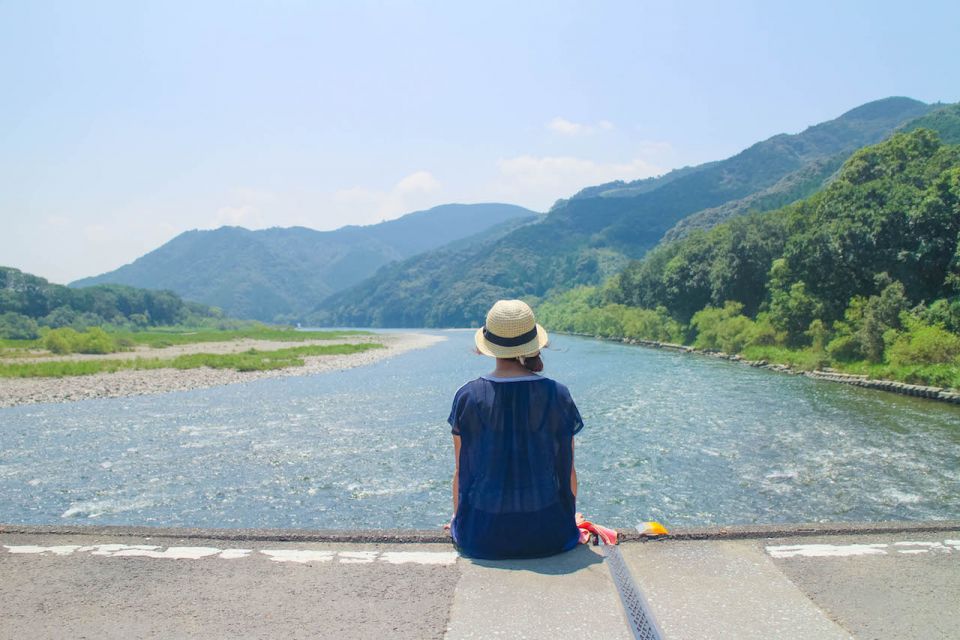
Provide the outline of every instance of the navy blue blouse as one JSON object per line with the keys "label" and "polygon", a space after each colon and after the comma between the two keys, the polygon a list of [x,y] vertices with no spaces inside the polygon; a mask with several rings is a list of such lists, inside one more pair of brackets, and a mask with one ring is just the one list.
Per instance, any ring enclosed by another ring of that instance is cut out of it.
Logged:
{"label": "navy blue blouse", "polygon": [[461,437],[458,510],[450,527],[454,542],[465,556],[493,559],[549,556],[572,548],[578,543],[579,533],[575,523],[575,501],[570,484],[573,457],[572,438],[584,425],[567,387],[551,379],[537,375],[512,378],[482,377],[464,384],[456,393],[448,420],[453,434]]}

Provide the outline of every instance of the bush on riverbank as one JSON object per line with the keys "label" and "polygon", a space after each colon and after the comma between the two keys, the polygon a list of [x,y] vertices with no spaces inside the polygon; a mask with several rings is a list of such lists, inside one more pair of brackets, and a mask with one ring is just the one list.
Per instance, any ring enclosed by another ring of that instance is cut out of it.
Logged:
{"label": "bush on riverbank", "polygon": [[42,346],[52,353],[60,355],[65,355],[73,353],[90,354],[105,354],[114,353],[120,350],[119,343],[99,327],[93,327],[84,332],[80,332],[68,327],[50,330],[45,333],[42,339]]}
{"label": "bush on riverbank", "polygon": [[830,325],[815,318],[804,333],[805,346],[790,342],[787,332],[772,326],[769,313],[761,312],[753,319],[742,313],[743,305],[731,300],[721,307],[706,307],[694,315],[688,326],[668,316],[664,309],[648,310],[614,304],[591,307],[581,302],[602,299],[598,288],[583,287],[548,300],[538,307],[538,318],[547,329],[606,338],[680,343],[708,351],[720,351],[752,361],[762,360],[804,371],[832,368],[842,372],[940,387],[960,388],[960,336],[950,331],[928,311],[932,308],[944,308],[952,304],[946,300],[904,311],[896,295],[897,287],[893,285],[888,295],[854,299],[843,321]]}

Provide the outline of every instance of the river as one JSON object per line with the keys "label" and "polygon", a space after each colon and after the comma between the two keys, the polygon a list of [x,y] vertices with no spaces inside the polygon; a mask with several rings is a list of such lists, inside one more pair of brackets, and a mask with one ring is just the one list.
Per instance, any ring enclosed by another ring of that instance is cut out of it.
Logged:
{"label": "river", "polygon": [[[490,371],[492,361],[471,353],[472,331],[441,331],[447,341],[365,367],[310,376],[269,379],[238,385],[162,395],[0,408],[0,523],[108,524],[205,527],[382,528],[433,528],[449,519],[452,446],[446,419],[453,394],[462,382]],[[960,407],[766,371],[715,359],[558,335],[553,348],[544,352],[545,374],[567,383],[587,425],[577,438],[576,461],[580,482],[579,509],[597,522],[625,528],[652,518],[670,526],[797,522],[949,519],[960,517]]]}

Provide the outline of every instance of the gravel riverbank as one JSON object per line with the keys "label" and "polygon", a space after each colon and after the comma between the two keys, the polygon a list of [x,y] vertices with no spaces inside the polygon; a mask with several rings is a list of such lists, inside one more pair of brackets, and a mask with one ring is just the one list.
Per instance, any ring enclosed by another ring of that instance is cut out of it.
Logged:
{"label": "gravel riverbank", "polygon": [[[353,337],[331,341],[307,341],[291,343],[245,340],[220,343],[202,343],[136,352],[135,356],[171,358],[188,353],[226,353],[241,352],[253,348],[266,350],[302,345],[366,342],[378,342],[387,347],[351,354],[306,357],[304,366],[268,371],[240,372],[234,370],[203,368],[181,370],[173,369],[131,370],[61,378],[0,378],[0,408],[26,404],[67,402],[95,398],[120,397],[163,393],[247,382],[265,378],[309,375],[367,365],[408,351],[428,347],[447,338],[440,336],[417,334],[375,334],[370,336]],[[116,358],[118,353],[107,356]]]}

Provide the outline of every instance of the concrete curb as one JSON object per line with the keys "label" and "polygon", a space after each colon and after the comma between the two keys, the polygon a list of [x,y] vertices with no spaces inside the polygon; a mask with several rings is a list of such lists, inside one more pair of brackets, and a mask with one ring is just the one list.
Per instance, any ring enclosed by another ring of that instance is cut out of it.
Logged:
{"label": "concrete curb", "polygon": [[[830,523],[792,523],[761,525],[738,525],[671,529],[670,535],[654,538],[660,540],[705,540],[744,539],[819,536],[951,531],[960,530],[960,520],[945,520],[941,521],[909,521]],[[620,530],[622,540],[626,541],[654,539],[630,530]]]}
{"label": "concrete curb", "polygon": [[308,542],[355,543],[450,543],[450,536],[441,530],[388,529],[370,530],[314,530],[292,529],[223,529],[177,528],[134,526],[32,525],[0,524],[0,534],[59,535],[77,535],[111,537],[163,538],[239,541]]}
{"label": "concrete curb", "polygon": [[[38,525],[0,524],[0,534],[52,535],[61,536],[77,535],[109,537],[172,538],[183,540],[202,540],[387,544],[399,544],[450,543],[450,537],[444,531],[399,529],[365,530],[234,529],[169,528],[132,526]],[[669,535],[653,538],[639,534],[636,530],[619,529],[621,540],[627,542],[657,540],[715,540],[870,534],[960,531],[960,520],[944,521],[849,523],[819,523],[723,526],[673,529]]]}

